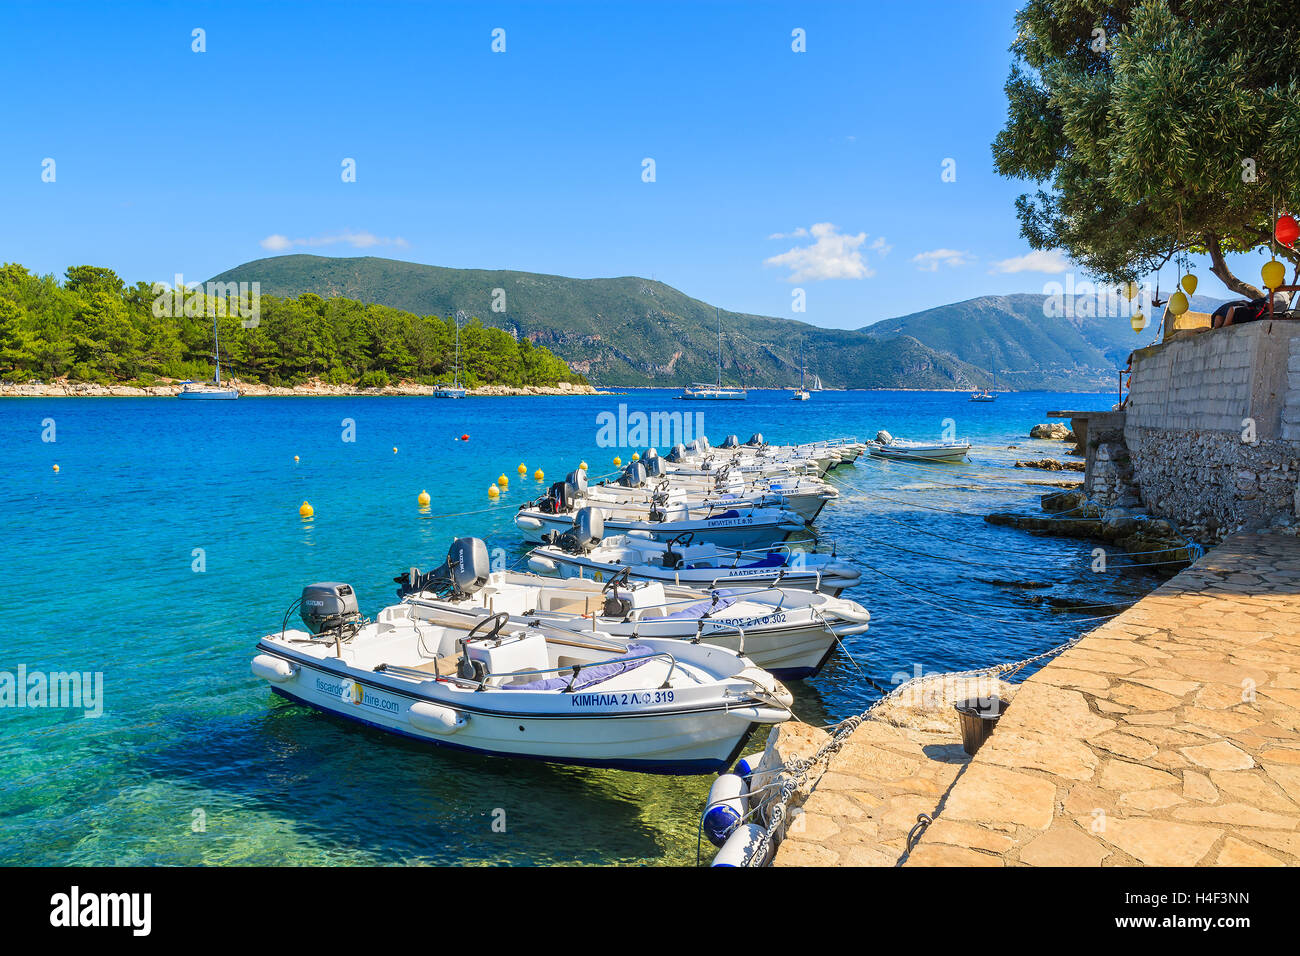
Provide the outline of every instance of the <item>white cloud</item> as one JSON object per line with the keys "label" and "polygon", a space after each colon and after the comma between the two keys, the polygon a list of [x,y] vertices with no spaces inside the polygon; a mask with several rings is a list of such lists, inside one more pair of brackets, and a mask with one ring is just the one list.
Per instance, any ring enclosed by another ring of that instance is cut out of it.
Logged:
{"label": "white cloud", "polygon": [[803,238],[809,235],[808,231],[802,227],[799,227],[790,233],[775,233],[768,236],[769,240],[789,238]]}
{"label": "white cloud", "polygon": [[941,264],[953,268],[969,264],[975,259],[969,252],[942,248],[923,252],[912,257],[910,261],[914,263],[920,271],[936,272]]}
{"label": "white cloud", "polygon": [[994,262],[989,274],[1005,273],[1035,272],[1057,274],[1067,272],[1070,266],[1063,250],[1059,249],[1035,250],[1024,255]]}
{"label": "white cloud", "polygon": [[369,248],[379,246],[393,246],[405,249],[410,244],[401,237],[379,237],[367,231],[357,232],[345,231],[340,234],[291,239],[281,234],[273,234],[260,241],[260,245],[265,249],[272,251],[283,251],[296,247],[318,247],[344,243],[356,248]]}
{"label": "white cloud", "polygon": [[887,255],[892,251],[893,245],[887,243],[883,236],[875,238],[869,248],[880,253],[882,256]]}
{"label": "white cloud", "polygon": [[791,271],[786,281],[815,281],[829,279],[859,279],[872,277],[876,273],[864,260],[861,250],[868,236],[865,232],[854,235],[839,233],[833,223],[818,223],[806,230],[800,228],[787,236],[776,235],[770,238],[810,237],[815,240],[811,245],[795,247],[786,252],[764,260],[764,265],[784,267]]}

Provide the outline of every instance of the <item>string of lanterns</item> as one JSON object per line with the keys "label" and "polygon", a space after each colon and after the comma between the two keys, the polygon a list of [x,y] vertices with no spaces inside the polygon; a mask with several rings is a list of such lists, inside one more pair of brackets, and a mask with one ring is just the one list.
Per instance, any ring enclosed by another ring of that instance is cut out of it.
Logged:
{"label": "string of lanterns", "polygon": [[[1181,288],[1171,295],[1167,304],[1168,312],[1176,318],[1184,314],[1190,309],[1190,297],[1195,293],[1198,283],[1197,277],[1189,272],[1180,277]],[[1274,233],[1275,241],[1292,250],[1300,236],[1300,224],[1290,213],[1276,217]],[[1271,294],[1286,283],[1286,265],[1278,260],[1274,249],[1273,257],[1261,267],[1261,279]],[[1131,325],[1135,333],[1141,333],[1146,326],[1146,319],[1139,307],[1133,314]],[[1136,282],[1129,281],[1123,291],[1130,302],[1136,298],[1139,290]],[[1181,261],[1175,260],[1180,266],[1180,274],[1186,265],[1186,253]]]}

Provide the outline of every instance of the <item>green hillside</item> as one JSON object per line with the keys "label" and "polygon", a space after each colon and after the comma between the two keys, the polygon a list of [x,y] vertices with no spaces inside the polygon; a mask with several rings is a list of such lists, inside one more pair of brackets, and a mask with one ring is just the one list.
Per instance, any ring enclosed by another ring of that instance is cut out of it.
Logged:
{"label": "green hillside", "polygon": [[[459,310],[550,350],[597,384],[674,386],[716,378],[717,342],[715,308],[663,283],[636,277],[581,279],[504,270],[453,269],[372,257],[346,258],[286,255],[252,261],[214,277],[214,281],[259,281],[263,293],[291,297],[306,293],[378,303],[422,315],[450,315]],[[1110,387],[1116,367],[1139,342],[1125,319],[1044,319],[1041,294],[981,298],[854,330],[824,329],[787,319],[722,311],[724,383],[754,387],[791,387],[798,379],[800,336],[804,338],[808,368],[829,388],[941,388],[989,385],[991,367],[997,367],[999,384],[1024,389],[1086,389]],[[494,290],[504,290],[503,311],[493,311]]]}

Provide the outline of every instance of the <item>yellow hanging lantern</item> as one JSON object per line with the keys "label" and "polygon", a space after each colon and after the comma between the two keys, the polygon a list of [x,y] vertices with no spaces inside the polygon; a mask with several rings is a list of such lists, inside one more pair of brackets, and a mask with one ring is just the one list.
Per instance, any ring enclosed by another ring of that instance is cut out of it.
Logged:
{"label": "yellow hanging lantern", "polygon": [[1131,319],[1131,327],[1135,333],[1139,333],[1145,328],[1146,324],[1145,315],[1139,310],[1134,313]]}
{"label": "yellow hanging lantern", "polygon": [[1138,296],[1140,289],[1137,283],[1133,281],[1127,282],[1123,288],[1123,293],[1130,302]]}
{"label": "yellow hanging lantern", "polygon": [[1189,308],[1189,302],[1187,296],[1181,291],[1177,291],[1171,295],[1167,305],[1169,313],[1175,316],[1180,316],[1187,312]]}
{"label": "yellow hanging lantern", "polygon": [[1181,284],[1188,296],[1194,295],[1199,281],[1195,275],[1189,274],[1182,278]]}
{"label": "yellow hanging lantern", "polygon": [[1263,265],[1261,270],[1261,274],[1264,284],[1271,290],[1275,290],[1285,282],[1285,266],[1276,259],[1273,259]]}

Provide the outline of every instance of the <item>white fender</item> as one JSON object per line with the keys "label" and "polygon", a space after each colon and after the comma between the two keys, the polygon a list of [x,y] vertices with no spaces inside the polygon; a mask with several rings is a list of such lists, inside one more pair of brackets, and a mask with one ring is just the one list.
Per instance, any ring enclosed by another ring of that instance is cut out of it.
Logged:
{"label": "white fender", "polygon": [[775,700],[788,709],[793,705],[793,696],[785,686],[768,672],[750,663],[738,677],[751,679],[770,693]]}
{"label": "white fender", "polygon": [[856,602],[843,598],[829,599],[825,606],[828,611],[846,620],[864,624],[870,622],[870,614],[869,610]]}
{"label": "white fender", "polygon": [[557,570],[557,563],[553,560],[543,556],[535,555],[531,555],[528,560],[528,565],[532,570],[543,574],[552,573]]}
{"label": "white fender", "polygon": [[735,773],[727,773],[719,776],[711,786],[701,823],[704,834],[714,846],[722,846],[733,829],[743,820],[748,809],[747,788],[745,780]]}
{"label": "white fender", "polygon": [[544,525],[540,519],[527,515],[520,514],[516,516],[515,521],[516,525],[520,527],[535,530],[541,529]]}
{"label": "white fender", "polygon": [[274,683],[283,683],[294,677],[298,670],[297,666],[279,657],[267,654],[259,654],[251,661],[251,670],[254,675]]}
{"label": "white fender", "polygon": [[408,713],[408,719],[413,726],[426,731],[439,734],[448,734],[453,733],[464,727],[468,721],[467,716],[447,707],[423,701],[418,701],[410,706]]}
{"label": "white fender", "polygon": [[758,849],[760,840],[765,831],[759,824],[747,823],[738,827],[725,842],[713,860],[712,867],[738,867],[747,865]]}

